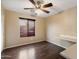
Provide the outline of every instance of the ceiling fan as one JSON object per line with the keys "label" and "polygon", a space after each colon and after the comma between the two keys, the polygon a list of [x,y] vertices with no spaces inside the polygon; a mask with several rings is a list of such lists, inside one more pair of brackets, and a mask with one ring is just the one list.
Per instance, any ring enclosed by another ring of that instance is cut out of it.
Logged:
{"label": "ceiling fan", "polygon": [[54,5],[51,3],[46,4],[42,6],[41,5],[41,1],[34,2],[36,1],[33,0],[28,0],[36,7],[34,8],[24,8],[24,10],[33,9],[39,9],[46,13],[51,13],[43,8],[53,7],[52,6]]}

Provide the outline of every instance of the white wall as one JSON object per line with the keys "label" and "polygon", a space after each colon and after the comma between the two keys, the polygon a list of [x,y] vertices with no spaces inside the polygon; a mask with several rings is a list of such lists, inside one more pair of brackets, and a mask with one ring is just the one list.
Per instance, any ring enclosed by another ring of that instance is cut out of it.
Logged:
{"label": "white wall", "polygon": [[[6,32],[6,48],[13,47],[17,46],[22,45],[33,43],[43,41],[45,41],[45,24],[43,23],[45,23],[43,19],[41,18],[28,16],[24,14],[22,14],[15,12],[7,10],[6,11],[5,18]],[[30,18],[37,20],[35,22],[35,36],[29,37],[20,37],[20,28],[19,21],[19,17]]]}
{"label": "white wall", "polygon": [[[74,43],[72,43],[67,41],[61,40],[63,38],[60,38],[60,35],[65,35],[75,37],[76,35],[76,8],[72,8],[72,9],[67,10],[59,14],[58,14],[51,16],[47,17],[49,18],[43,19],[44,18],[34,17],[28,16],[24,14],[22,14],[11,11],[6,10],[5,17],[5,21],[6,29],[5,27],[6,35],[6,43],[5,41],[6,48],[11,47],[22,45],[36,42],[45,41],[47,37],[47,41],[49,41],[50,42],[66,48],[67,47],[68,47],[72,44]],[[20,17],[28,18],[32,18],[36,19],[36,26],[35,24],[36,28],[35,27],[36,31],[36,36],[34,37],[28,37],[20,38],[20,27],[18,21],[20,20],[18,18]]]}
{"label": "white wall", "polygon": [[5,47],[5,13],[4,15],[5,12],[3,8],[1,8],[1,37],[2,35],[1,42],[1,52]]}
{"label": "white wall", "polygon": [[[72,43],[61,39],[63,38],[59,37],[62,35],[66,36],[64,35],[71,37],[76,37],[76,29],[77,31],[76,24],[76,16],[77,18],[76,13],[76,8],[73,8],[69,9],[59,14],[58,14],[48,17],[46,23],[47,21],[47,41],[51,42],[52,43],[56,44],[65,48],[68,47],[74,43]],[[70,38],[66,38],[69,39],[70,41]],[[76,40],[75,38],[74,40]]]}

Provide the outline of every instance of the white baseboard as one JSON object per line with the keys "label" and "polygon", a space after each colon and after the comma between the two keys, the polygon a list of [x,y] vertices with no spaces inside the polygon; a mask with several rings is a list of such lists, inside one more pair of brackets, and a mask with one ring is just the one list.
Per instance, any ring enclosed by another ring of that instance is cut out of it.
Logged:
{"label": "white baseboard", "polygon": [[41,40],[39,41],[28,43],[21,44],[17,45],[4,48],[4,50],[10,48],[12,48],[25,45],[35,43],[44,41],[46,40]]}
{"label": "white baseboard", "polygon": [[47,42],[54,44],[61,47],[66,49],[67,48],[61,45],[57,44],[54,42],[47,40]]}

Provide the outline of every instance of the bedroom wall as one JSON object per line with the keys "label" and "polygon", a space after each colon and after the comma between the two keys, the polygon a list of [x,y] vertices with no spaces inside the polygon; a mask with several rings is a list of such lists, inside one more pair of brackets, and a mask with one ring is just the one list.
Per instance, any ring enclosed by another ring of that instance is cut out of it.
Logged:
{"label": "bedroom wall", "polygon": [[1,7],[1,50],[2,52],[5,47],[5,12],[4,8]]}
{"label": "bedroom wall", "polygon": [[[38,42],[43,41],[45,41],[45,23],[43,19],[41,18],[28,16],[24,14],[22,14],[15,12],[6,10],[5,18],[6,30],[6,48],[13,47],[21,45],[25,45],[26,44]],[[35,23],[35,34],[37,34],[33,37],[20,37],[20,30],[19,21],[19,17],[30,18],[32,18],[36,20]]]}
{"label": "bedroom wall", "polygon": [[67,39],[70,40],[71,39],[76,40],[77,27],[76,23],[77,24],[76,18],[77,19],[76,7],[74,8],[72,8],[64,11],[64,12],[54,15],[50,16],[47,18],[46,17],[47,21],[46,22],[47,26],[46,24],[47,28],[46,27],[47,31],[46,29],[47,33],[47,41],[49,41],[50,42],[58,45],[65,48],[68,47],[74,43],[64,40],[62,40],[62,39],[60,36],[66,37],[64,38],[63,39]]}
{"label": "bedroom wall", "polygon": [[[5,41],[6,48],[13,47],[21,45],[30,44],[28,43],[33,43],[37,42],[44,41],[47,39],[47,41],[48,41],[55,44],[65,48],[68,47],[74,43],[70,42],[67,41],[61,40],[62,38],[59,37],[62,35],[70,37],[76,37],[76,7],[74,8],[72,8],[64,11],[64,12],[54,15],[50,16],[46,18],[33,17],[25,15],[26,14],[22,14],[15,12],[6,10],[5,17],[5,21],[6,29],[5,27],[6,31],[6,43]],[[30,18],[36,19],[36,26],[35,24],[36,28],[35,27],[36,33],[35,31],[36,36],[34,37],[27,37],[21,38],[20,35],[20,30],[19,21],[19,17]],[[75,38],[74,40],[76,40]]]}

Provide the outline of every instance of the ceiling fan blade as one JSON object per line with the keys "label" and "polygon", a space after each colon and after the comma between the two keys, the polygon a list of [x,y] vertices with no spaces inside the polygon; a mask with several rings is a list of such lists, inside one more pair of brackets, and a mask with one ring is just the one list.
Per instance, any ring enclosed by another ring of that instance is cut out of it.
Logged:
{"label": "ceiling fan blade", "polygon": [[26,9],[35,9],[33,8],[23,8]]}
{"label": "ceiling fan blade", "polygon": [[40,5],[42,3],[39,1],[37,1],[37,4]]}
{"label": "ceiling fan blade", "polygon": [[28,0],[34,5],[35,5],[37,4],[33,1],[35,0]]}
{"label": "ceiling fan blade", "polygon": [[46,13],[51,13],[49,11],[42,9],[41,10]]}
{"label": "ceiling fan blade", "polygon": [[45,8],[53,6],[53,4],[51,3],[49,3],[43,6],[43,8]]}

